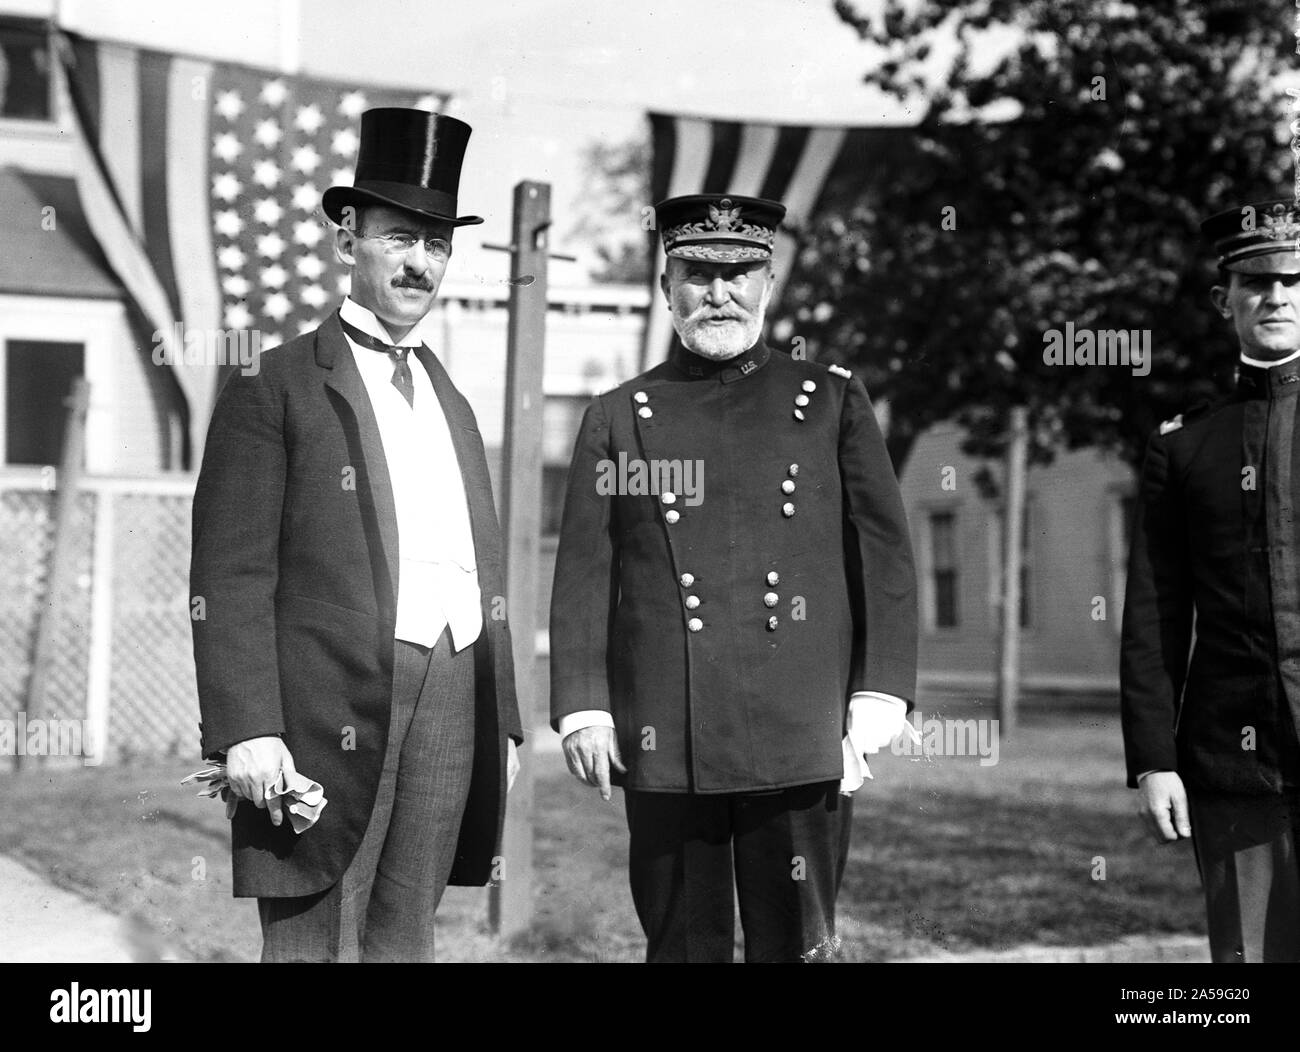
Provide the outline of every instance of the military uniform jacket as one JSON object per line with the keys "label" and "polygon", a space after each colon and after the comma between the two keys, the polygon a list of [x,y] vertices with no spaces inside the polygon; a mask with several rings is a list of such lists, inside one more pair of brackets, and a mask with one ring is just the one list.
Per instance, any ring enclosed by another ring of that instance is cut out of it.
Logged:
{"label": "military uniform jacket", "polygon": [[[262,355],[257,375],[232,374],[215,405],[194,500],[190,594],[203,600],[203,616],[192,621],[204,756],[219,756],[232,744],[257,736],[282,735],[299,772],[323,784],[328,803],[314,827],[296,836],[287,821],[276,829],[263,811],[241,800],[232,823],[234,893],[238,896],[302,896],[328,888],[340,878],[361,843],[375,800],[390,722],[398,572],[398,533],[393,494],[375,414],[335,312],[322,326]],[[492,597],[503,593],[500,538],[483,446],[471,409],[427,347],[415,354],[430,376],[447,420],[468,500],[483,606],[483,631],[473,646],[476,672],[476,734],[470,793],[460,831],[451,884],[486,884],[498,848],[505,810],[507,735],[522,741],[515,691],[510,635],[505,621],[491,616]]]}
{"label": "military uniform jacket", "polygon": [[[651,791],[711,793],[764,790],[841,778],[846,699],[853,690],[870,689],[912,699],[916,673],[915,571],[900,491],[865,389],[847,373],[771,351],[761,342],[737,359],[714,364],[677,347],[670,360],[593,401],[583,417],[568,481],[551,606],[551,720],[582,710],[609,710],[615,723],[628,788]],[[634,480],[638,461],[654,478],[666,479],[664,465],[696,464],[698,493],[648,492]],[[622,483],[611,494],[610,472]]]}
{"label": "military uniform jacket", "polygon": [[[1296,522],[1286,507],[1300,495],[1300,432],[1295,420],[1300,372],[1295,364],[1264,370],[1243,366],[1237,396],[1223,405],[1168,423],[1148,442],[1131,545],[1122,632],[1121,665],[1122,716],[1129,786],[1136,787],[1138,774],[1155,769],[1176,770],[1189,786],[1232,793],[1275,793],[1298,774],[1295,724],[1282,673],[1297,662],[1278,653],[1299,655]],[[1264,441],[1272,427],[1276,441]]]}

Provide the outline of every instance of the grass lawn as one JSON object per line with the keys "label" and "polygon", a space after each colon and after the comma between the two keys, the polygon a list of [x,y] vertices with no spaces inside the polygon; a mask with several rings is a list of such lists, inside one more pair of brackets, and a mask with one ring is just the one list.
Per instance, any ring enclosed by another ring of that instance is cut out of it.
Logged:
{"label": "grass lawn", "polygon": [[[1127,935],[1204,933],[1203,904],[1189,845],[1163,849],[1147,842],[1134,812],[1135,794],[1125,789],[1118,719],[1112,712],[1063,707],[1027,710],[1014,736],[1002,738],[997,765],[980,767],[978,757],[882,757],[872,765],[876,778],[856,794],[854,843],[839,904],[840,928],[848,960],[875,961],[966,949],[996,950],[1024,944],[1081,945],[1108,943]],[[170,760],[137,765],[0,774],[0,849],[120,915],[132,916],[183,957],[200,960],[254,960],[261,944],[253,901],[231,899],[227,828],[222,807],[177,784],[198,763]],[[626,838],[621,793],[608,804],[569,776],[557,752],[536,756],[535,924],[528,935],[503,946],[485,931],[486,891],[450,888],[439,915],[440,959],[451,961],[636,961],[644,948],[626,884]],[[977,717],[980,709],[931,709],[925,717]]]}

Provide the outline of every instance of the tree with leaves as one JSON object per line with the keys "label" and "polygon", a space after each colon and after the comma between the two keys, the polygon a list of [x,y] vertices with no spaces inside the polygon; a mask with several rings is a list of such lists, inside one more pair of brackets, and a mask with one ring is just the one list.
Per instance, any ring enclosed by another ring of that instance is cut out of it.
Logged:
{"label": "tree with leaves", "polygon": [[611,143],[595,140],[582,150],[583,186],[573,208],[578,217],[567,238],[573,243],[586,244],[593,252],[597,262],[590,270],[590,277],[599,282],[645,284],[650,277],[653,232],[641,229],[627,220],[640,214],[649,197],[651,146],[647,136]]}
{"label": "tree with leaves", "polygon": [[[836,174],[829,183],[781,305],[784,332],[796,332],[819,357],[861,369],[870,390],[890,402],[890,446],[898,464],[919,432],[939,420],[954,419],[967,430],[966,452],[990,458],[1004,451],[1010,406],[1029,408],[1031,462],[1048,463],[1055,451],[1087,445],[1113,449],[1135,463],[1157,422],[1229,386],[1236,357],[1229,334],[1207,304],[1215,273],[1197,226],[1206,214],[1250,200],[1289,195],[1293,176],[1289,124],[1295,113],[1280,78],[1297,63],[1291,5],[1229,0],[974,0],[884,0],[869,13],[847,0],[836,0],[836,11],[883,56],[865,80],[920,114],[892,162]],[[1051,365],[1044,361],[1045,334],[1083,329],[1150,330],[1153,354],[1148,376],[1120,367]]]}

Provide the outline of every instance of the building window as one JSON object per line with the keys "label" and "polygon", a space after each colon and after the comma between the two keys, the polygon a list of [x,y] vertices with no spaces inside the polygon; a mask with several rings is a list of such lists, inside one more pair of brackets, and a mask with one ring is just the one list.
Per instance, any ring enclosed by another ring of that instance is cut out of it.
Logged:
{"label": "building window", "polygon": [[48,37],[42,23],[18,19],[0,18],[0,118],[51,120],[50,52]]}
{"label": "building window", "polygon": [[955,628],[959,625],[958,602],[958,562],[956,532],[956,516],[953,511],[931,513],[929,517],[929,554],[931,569],[932,595],[932,624],[934,628]]}
{"label": "building window", "polygon": [[1111,586],[1111,611],[1109,619],[1117,635],[1121,630],[1127,575],[1127,562],[1137,510],[1137,498],[1134,494],[1114,493],[1110,502],[1109,531],[1110,541],[1109,546]]}
{"label": "building window", "polygon": [[543,426],[541,439],[543,447],[542,506],[541,514],[543,538],[551,538],[559,536],[571,458],[583,413],[592,400],[588,394],[578,395],[547,395],[543,406]]}
{"label": "building window", "polygon": [[8,340],[5,344],[5,463],[12,465],[55,465],[60,464],[64,429],[67,417],[66,401],[70,396],[74,380],[84,374],[84,346],[79,343],[62,343],[28,340]]}
{"label": "building window", "polygon": [[[1022,522],[1021,541],[1020,595],[1019,623],[1021,628],[1032,628],[1034,623],[1033,583],[1034,577],[1032,532],[1035,522],[1031,498],[1026,498]],[[1002,591],[1003,558],[1005,543],[1003,535],[1005,512],[1000,508],[992,522],[990,533],[990,566],[994,569],[990,576],[990,603],[995,629],[1001,623],[998,613],[1001,605]]]}
{"label": "building window", "polygon": [[542,517],[541,532],[543,538],[559,537],[569,468],[567,464],[549,464],[543,467]]}

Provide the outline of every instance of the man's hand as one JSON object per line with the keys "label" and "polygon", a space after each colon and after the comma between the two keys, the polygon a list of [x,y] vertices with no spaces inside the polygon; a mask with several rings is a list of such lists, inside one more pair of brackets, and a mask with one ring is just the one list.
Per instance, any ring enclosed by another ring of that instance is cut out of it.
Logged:
{"label": "man's hand", "polygon": [[588,727],[572,732],[563,739],[562,745],[570,771],[580,780],[599,788],[602,798],[607,801],[611,799],[610,776],[611,766],[625,775],[626,769],[622,762],[614,730],[608,727]]}
{"label": "man's hand", "polygon": [[507,794],[511,789],[520,770],[520,763],[517,754],[517,747],[513,739],[508,739],[507,774]]}
{"label": "man's hand", "polygon": [[227,781],[237,796],[252,802],[259,808],[269,809],[272,824],[278,827],[283,820],[280,799],[266,800],[266,789],[276,783],[282,771],[291,774],[296,771],[288,748],[277,735],[248,739],[233,746],[227,752]]}
{"label": "man's hand", "polygon": [[1186,792],[1180,777],[1175,771],[1155,771],[1141,778],[1139,784],[1140,801],[1139,813],[1156,841],[1160,843],[1170,842],[1192,836]]}

